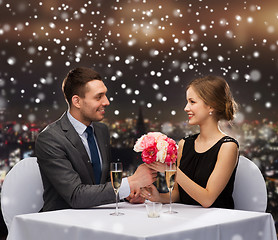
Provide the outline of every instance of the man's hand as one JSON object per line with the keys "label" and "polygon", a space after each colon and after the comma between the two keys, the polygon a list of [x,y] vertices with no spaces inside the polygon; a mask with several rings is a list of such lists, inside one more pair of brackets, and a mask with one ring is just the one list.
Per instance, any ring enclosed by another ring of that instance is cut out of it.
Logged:
{"label": "man's hand", "polygon": [[131,192],[130,197],[133,198],[134,196],[137,197],[140,195],[140,188],[143,187],[147,186],[151,184],[155,181],[156,181],[157,173],[156,171],[150,168],[149,168],[145,163],[140,165],[132,176],[128,177],[128,181],[130,186],[130,190]]}

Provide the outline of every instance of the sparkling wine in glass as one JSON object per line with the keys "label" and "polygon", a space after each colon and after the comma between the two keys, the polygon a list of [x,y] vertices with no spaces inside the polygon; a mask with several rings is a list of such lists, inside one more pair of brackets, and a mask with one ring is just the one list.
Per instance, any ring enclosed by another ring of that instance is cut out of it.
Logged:
{"label": "sparkling wine in glass", "polygon": [[176,165],[175,163],[167,163],[166,167],[165,174],[166,181],[170,196],[170,207],[168,211],[166,213],[172,214],[177,212],[172,210],[172,191],[175,183],[176,173],[177,172]]}
{"label": "sparkling wine in glass", "polygon": [[125,214],[120,212],[118,210],[118,195],[119,189],[121,185],[122,179],[123,170],[122,163],[120,162],[114,162],[110,164],[110,175],[112,184],[116,197],[116,208],[115,212],[110,214],[110,215],[117,216]]}

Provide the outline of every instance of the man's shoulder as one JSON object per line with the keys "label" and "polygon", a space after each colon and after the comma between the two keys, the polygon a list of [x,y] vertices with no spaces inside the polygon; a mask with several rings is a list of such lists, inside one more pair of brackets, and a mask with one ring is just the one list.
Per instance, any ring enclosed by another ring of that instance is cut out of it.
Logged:
{"label": "man's shoulder", "polygon": [[62,131],[61,122],[61,118],[51,123],[41,130],[41,133],[40,131],[38,138],[41,135],[55,134],[59,134],[59,132],[64,132]]}

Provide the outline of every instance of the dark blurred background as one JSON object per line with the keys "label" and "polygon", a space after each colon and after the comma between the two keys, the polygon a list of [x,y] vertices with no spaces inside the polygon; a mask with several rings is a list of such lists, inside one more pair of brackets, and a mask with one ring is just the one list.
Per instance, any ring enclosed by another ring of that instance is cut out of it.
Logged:
{"label": "dark blurred background", "polygon": [[210,74],[222,76],[227,80],[240,107],[233,124],[221,123],[223,130],[239,141],[241,154],[249,158],[259,166],[265,178],[268,190],[268,210],[278,222],[278,139],[277,135],[278,129],[278,78],[278,4],[276,0],[262,1],[256,0],[210,1],[200,0],[146,1],[148,0],[80,1],[67,0],[61,1],[46,0],[38,1],[32,0],[10,1],[0,0],[0,178],[2,182],[10,168],[24,157],[34,156],[34,142],[39,131],[49,123],[57,119],[67,108],[61,89],[61,82],[69,70],[78,66],[92,67],[101,74],[108,89],[108,96],[111,104],[107,110],[105,122],[110,128],[114,159],[120,159],[124,162],[126,174],[132,173],[141,160],[139,155],[132,150],[135,141],[141,134],[151,131],[161,131],[177,141],[184,136],[199,130],[189,126],[183,109],[185,105],[185,88],[189,81],[197,77]]}

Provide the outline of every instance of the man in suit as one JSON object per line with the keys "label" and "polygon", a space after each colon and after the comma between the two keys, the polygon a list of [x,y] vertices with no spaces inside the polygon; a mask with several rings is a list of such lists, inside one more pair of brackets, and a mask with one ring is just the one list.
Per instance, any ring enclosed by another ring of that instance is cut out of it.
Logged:
{"label": "man in suit", "polygon": [[[115,202],[115,194],[110,181],[109,168],[111,160],[110,151],[110,138],[107,126],[102,123],[98,123],[104,118],[105,108],[110,104],[106,96],[107,89],[98,73],[91,69],[82,67],[71,70],[63,81],[62,89],[66,100],[69,106],[68,111],[64,113],[60,119],[46,127],[39,135],[37,139],[35,148],[44,187],[44,205],[42,211],[48,211],[69,208],[88,208],[103,204]],[[132,202],[140,201],[139,193],[141,188],[150,184],[156,180],[156,173],[144,164],[142,164],[137,169],[133,175],[127,178],[123,178],[121,187],[119,191],[120,199],[127,198]],[[90,142],[87,138],[89,134],[86,129],[92,127],[96,144],[97,158],[92,153]]]}

